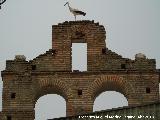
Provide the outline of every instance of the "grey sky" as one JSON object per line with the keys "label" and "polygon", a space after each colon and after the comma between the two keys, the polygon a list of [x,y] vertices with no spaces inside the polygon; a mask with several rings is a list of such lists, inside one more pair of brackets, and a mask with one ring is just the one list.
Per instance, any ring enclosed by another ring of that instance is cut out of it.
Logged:
{"label": "grey sky", "polygon": [[[134,54],[141,52],[145,54],[149,58],[155,58],[157,63],[157,68],[160,68],[160,57],[159,53],[160,49],[159,44],[160,46],[160,0],[70,0],[70,4],[73,8],[77,8],[86,12],[87,13],[86,17],[77,17],[77,19],[93,20],[105,26],[107,33],[106,45],[110,49],[125,57],[134,59]],[[5,66],[5,59],[14,59],[14,55],[19,54],[24,54],[27,58],[27,60],[32,59],[42,53],[51,48],[51,26],[58,23],[66,21],[74,20],[73,15],[69,12],[68,8],[63,6],[67,0],[7,0],[0,11],[0,70],[4,70]],[[61,112],[57,108],[65,105],[56,102],[52,102],[52,100],[61,99],[61,97],[55,97],[53,94],[54,99],[47,97],[41,98],[37,101],[42,103],[39,108],[45,106],[46,106],[44,100],[47,98],[47,102],[52,104],[48,105],[56,111],[59,111],[59,115]],[[124,96],[118,96],[113,98],[112,104],[122,101],[116,101]],[[51,118],[52,117],[58,117],[58,114],[51,110],[47,113],[52,114]],[[43,115],[42,110],[36,110],[37,116]],[[2,90],[2,83],[0,78],[0,97]],[[104,102],[108,99],[103,97]],[[0,109],[1,107],[1,98],[0,100]],[[36,120],[43,120],[42,116],[41,119]],[[115,95],[115,93],[109,93]]]}

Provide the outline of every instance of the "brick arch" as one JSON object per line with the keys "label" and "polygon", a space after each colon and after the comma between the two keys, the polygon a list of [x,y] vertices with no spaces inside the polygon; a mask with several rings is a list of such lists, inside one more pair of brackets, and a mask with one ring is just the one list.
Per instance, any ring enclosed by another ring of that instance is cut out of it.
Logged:
{"label": "brick arch", "polygon": [[107,91],[114,91],[119,92],[124,95],[127,99],[128,100],[130,96],[131,93],[135,93],[135,92],[134,88],[129,84],[131,83],[128,83],[126,79],[123,77],[115,75],[104,75],[97,77],[94,81],[88,88],[88,92],[90,95],[92,100],[94,101],[98,95],[100,95],[102,92]]}
{"label": "brick arch", "polygon": [[35,86],[37,86],[35,92],[35,96],[34,100],[35,98],[35,104],[37,100],[42,96],[48,94],[57,94],[63,97],[67,103],[69,97],[71,93],[70,87],[67,86],[66,83],[58,79],[52,78],[48,79],[42,79],[38,81],[38,85]]}

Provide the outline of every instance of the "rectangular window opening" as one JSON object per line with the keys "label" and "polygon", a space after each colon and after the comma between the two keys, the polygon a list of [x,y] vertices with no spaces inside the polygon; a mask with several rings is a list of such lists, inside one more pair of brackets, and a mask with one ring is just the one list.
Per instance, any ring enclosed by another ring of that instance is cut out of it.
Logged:
{"label": "rectangular window opening", "polygon": [[125,64],[121,64],[121,69],[126,69],[126,65]]}
{"label": "rectangular window opening", "polygon": [[78,90],[78,95],[82,95],[82,90]]}
{"label": "rectangular window opening", "polygon": [[32,70],[36,70],[36,65],[32,65]]}
{"label": "rectangular window opening", "polygon": [[16,95],[16,93],[11,93],[11,99],[15,99]]}
{"label": "rectangular window opening", "polygon": [[146,93],[150,93],[151,91],[149,87],[146,88]]}
{"label": "rectangular window opening", "polygon": [[72,71],[78,70],[79,71],[87,71],[87,43],[72,43]]}

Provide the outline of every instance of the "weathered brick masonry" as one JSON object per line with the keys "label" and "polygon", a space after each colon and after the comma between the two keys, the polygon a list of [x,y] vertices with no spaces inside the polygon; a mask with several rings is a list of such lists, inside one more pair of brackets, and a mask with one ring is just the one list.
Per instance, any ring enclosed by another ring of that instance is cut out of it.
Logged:
{"label": "weathered brick masonry", "polygon": [[1,120],[2,116],[2,112],[0,112],[0,120]]}
{"label": "weathered brick masonry", "polygon": [[[52,49],[50,49],[45,53],[40,55],[34,59],[27,62],[24,57],[17,57],[13,60],[6,60],[6,69],[2,71],[3,89],[2,120],[9,120],[10,118],[13,120],[34,120],[34,116],[35,112],[34,110],[36,101],[42,96],[50,93],[54,94],[58,94],[62,96],[66,101],[66,112],[67,116],[77,115],[79,114],[88,113],[93,111],[93,105],[95,98],[103,92],[113,90],[121,93],[127,98],[129,106],[142,105],[159,101],[159,72],[156,68],[156,64],[155,59],[149,59],[145,56],[141,54],[137,54],[134,60],[124,58],[116,53],[108,49],[105,42],[106,34],[104,27],[98,23],[94,23],[94,21],[68,21],[52,26]],[[78,71],[72,71],[72,43],[87,43],[87,71],[82,72]]]}

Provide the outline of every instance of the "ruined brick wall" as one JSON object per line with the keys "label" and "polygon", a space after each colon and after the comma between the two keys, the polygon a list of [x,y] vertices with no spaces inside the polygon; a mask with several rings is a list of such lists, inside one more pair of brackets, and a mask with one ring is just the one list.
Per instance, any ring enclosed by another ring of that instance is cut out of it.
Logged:
{"label": "ruined brick wall", "polygon": [[53,35],[52,42],[52,49],[58,50],[57,51],[57,57],[58,61],[62,60],[61,65],[63,65],[63,69],[71,70],[72,63],[71,55],[72,48],[71,50],[72,44],[73,43],[87,43],[87,70],[89,71],[93,71],[95,70],[94,63],[91,61],[96,60],[96,55],[97,57],[100,53],[101,55],[102,48],[105,48],[105,31],[104,26],[100,25],[98,24],[100,23],[94,23],[94,21],[81,21],[77,22],[65,22],[61,24],[55,25],[53,27],[53,32],[52,30]]}
{"label": "ruined brick wall", "polygon": [[67,22],[66,20],[66,22],[55,25],[52,26],[52,49],[51,49],[45,53],[40,55],[34,59],[30,61],[31,64],[36,66],[37,71],[38,70],[45,71],[71,71],[72,69],[72,43],[87,43],[87,71],[100,71],[107,70],[116,69],[123,70],[121,69],[148,70],[155,70],[156,68],[155,60],[153,59],[146,59],[148,58],[141,59],[137,59],[133,60],[126,58],[124,58],[116,53],[108,49],[105,42],[106,34],[104,27],[98,23],[94,23],[94,21],[73,21]]}
{"label": "ruined brick wall", "polygon": [[[5,116],[11,116],[17,120],[21,120],[22,116],[24,120],[34,120],[34,109],[36,102],[41,96],[52,93],[53,94],[58,94],[62,96],[66,101],[66,106],[67,110],[66,112],[67,116],[81,114],[85,113],[92,112],[93,108],[93,104],[96,97],[104,91],[116,91],[121,93],[127,98],[129,106],[140,105],[157,101],[158,99],[158,86],[157,75],[151,75],[154,73],[144,73],[142,74],[134,72],[130,72],[128,73],[123,71],[93,72],[45,72],[34,71],[30,75],[26,74],[21,75],[16,74],[10,75],[14,73],[7,72],[3,74],[3,78],[4,84],[3,95],[3,112]],[[150,93],[146,93],[146,88],[149,87],[151,91]],[[11,96],[15,92],[15,98]],[[23,117],[26,115],[28,117]],[[79,90],[81,93],[79,94]],[[152,79],[152,81],[149,80]]]}
{"label": "ruined brick wall", "polygon": [[52,35],[53,33],[52,44],[52,49],[55,49],[57,52],[57,58],[59,62],[61,61],[60,65],[63,65],[62,69],[65,70],[71,70],[72,63],[71,58],[71,51],[72,43],[87,43],[87,70],[90,71],[108,70],[111,69],[122,69],[122,64],[126,66],[127,69],[143,69],[147,70],[147,69],[151,70],[155,69],[155,60],[153,59],[136,60],[134,61],[127,59],[121,58],[123,57],[119,55],[106,48],[105,37],[106,39],[105,31],[104,27],[98,23],[94,23],[94,21],[81,21],[79,22],[65,22],[61,24],[55,25],[53,26]]}
{"label": "ruined brick wall", "polygon": [[[72,21],[68,22],[65,22],[57,25],[53,25],[52,49],[50,49],[44,53],[38,56],[34,60],[26,61],[23,56],[19,56],[13,60],[6,60],[6,69],[2,73],[3,86],[2,112],[2,116],[3,120],[7,120],[7,117],[16,120],[34,120],[34,112],[35,105],[38,99],[42,96],[50,93],[55,94],[61,95],[66,101],[66,112],[67,116],[75,115],[79,114],[88,113],[93,111],[93,107],[94,101],[98,95],[105,91],[116,91],[121,93],[127,98],[129,106],[141,105],[158,101],[159,99],[159,72],[156,68],[156,64],[154,59],[149,59],[145,57],[140,55],[133,60],[125,58],[110,50],[106,47],[105,38],[105,30],[103,26],[98,24],[93,21]],[[77,72],[71,71],[72,67],[71,51],[72,43],[87,43],[87,71],[83,72]]]}

